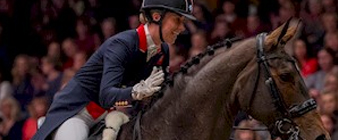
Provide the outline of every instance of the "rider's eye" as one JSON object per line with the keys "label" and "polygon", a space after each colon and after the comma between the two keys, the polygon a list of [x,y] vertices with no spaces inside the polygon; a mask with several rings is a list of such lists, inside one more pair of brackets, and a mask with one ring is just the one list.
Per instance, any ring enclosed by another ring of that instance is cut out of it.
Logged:
{"label": "rider's eye", "polygon": [[289,73],[286,73],[279,75],[280,79],[285,82],[293,82],[293,78],[291,74]]}

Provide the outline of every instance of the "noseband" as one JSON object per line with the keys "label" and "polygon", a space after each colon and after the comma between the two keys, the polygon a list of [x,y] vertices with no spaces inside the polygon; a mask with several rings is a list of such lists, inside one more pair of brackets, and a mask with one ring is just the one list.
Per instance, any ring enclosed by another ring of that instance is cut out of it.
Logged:
{"label": "noseband", "polygon": [[276,122],[268,128],[271,130],[271,134],[272,138],[288,136],[288,140],[299,140],[299,128],[295,122],[291,119],[299,117],[311,111],[317,107],[316,103],[314,99],[310,99],[305,101],[301,104],[295,106],[290,109],[286,107],[285,103],[281,97],[281,93],[277,87],[275,80],[273,78],[269,67],[268,60],[275,59],[287,59],[287,61],[292,62],[294,66],[297,70],[298,74],[300,74],[295,63],[294,59],[278,57],[276,56],[270,57],[264,54],[264,41],[267,34],[263,33],[257,35],[257,53],[258,73],[256,78],[255,85],[253,92],[250,96],[250,100],[248,108],[252,105],[253,99],[255,95],[258,85],[260,75],[261,65],[263,68],[263,72],[266,79],[265,82],[266,85],[270,90],[271,95],[273,99],[273,102],[280,115]]}

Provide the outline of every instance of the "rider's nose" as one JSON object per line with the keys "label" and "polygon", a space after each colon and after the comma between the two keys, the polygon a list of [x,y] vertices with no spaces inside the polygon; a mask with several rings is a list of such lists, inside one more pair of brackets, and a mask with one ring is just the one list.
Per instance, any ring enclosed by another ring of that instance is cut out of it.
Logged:
{"label": "rider's nose", "polygon": [[326,140],[326,136],[323,134],[319,136],[315,139],[318,140]]}

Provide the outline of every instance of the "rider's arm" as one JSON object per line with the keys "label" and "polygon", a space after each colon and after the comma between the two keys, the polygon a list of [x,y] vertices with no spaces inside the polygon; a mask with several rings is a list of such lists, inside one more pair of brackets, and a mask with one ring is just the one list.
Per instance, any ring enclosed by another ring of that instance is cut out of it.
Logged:
{"label": "rider's arm", "polygon": [[107,109],[111,107],[115,104],[116,101],[131,101],[132,99],[131,95],[132,87],[122,88],[118,87],[122,81],[125,69],[125,65],[131,53],[131,51],[126,42],[126,41],[120,39],[116,39],[111,42],[110,42],[107,47],[102,50],[103,52],[103,70],[102,79],[100,87],[99,99],[101,106]]}

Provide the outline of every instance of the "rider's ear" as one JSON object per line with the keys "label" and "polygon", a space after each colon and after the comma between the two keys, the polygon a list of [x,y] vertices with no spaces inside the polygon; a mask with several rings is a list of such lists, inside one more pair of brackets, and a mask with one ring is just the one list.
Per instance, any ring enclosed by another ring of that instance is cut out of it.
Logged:
{"label": "rider's ear", "polygon": [[161,14],[158,12],[153,12],[152,16],[153,20],[157,22],[160,21],[161,17]]}

